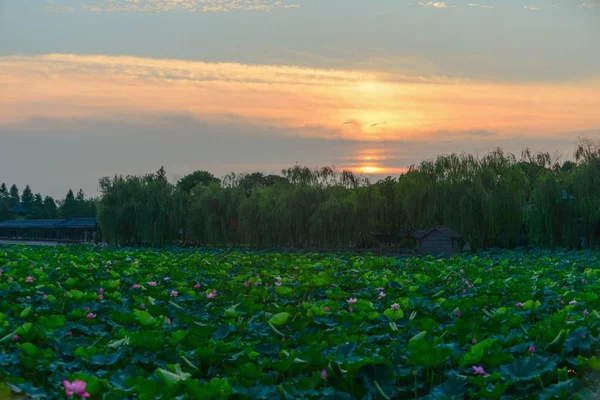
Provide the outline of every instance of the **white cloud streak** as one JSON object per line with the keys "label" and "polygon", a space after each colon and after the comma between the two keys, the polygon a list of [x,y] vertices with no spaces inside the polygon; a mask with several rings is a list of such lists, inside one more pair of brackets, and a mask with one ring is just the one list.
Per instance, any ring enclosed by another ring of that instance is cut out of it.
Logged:
{"label": "white cloud streak", "polygon": [[244,10],[249,11],[269,11],[277,9],[299,8],[298,4],[288,2],[288,0],[88,0],[86,4],[80,5],[72,0],[47,0],[47,5],[45,10],[49,12],[69,12],[78,9],[86,11],[98,13],[103,12],[164,12],[173,11],[196,12],[228,12]]}
{"label": "white cloud streak", "polygon": [[466,6],[473,8],[488,9],[492,9],[495,7],[491,5],[487,5],[476,3],[470,3]]}
{"label": "white cloud streak", "polygon": [[440,9],[447,8],[447,4],[444,2],[439,2],[430,1],[426,2],[419,2],[418,4],[425,7],[434,8]]}

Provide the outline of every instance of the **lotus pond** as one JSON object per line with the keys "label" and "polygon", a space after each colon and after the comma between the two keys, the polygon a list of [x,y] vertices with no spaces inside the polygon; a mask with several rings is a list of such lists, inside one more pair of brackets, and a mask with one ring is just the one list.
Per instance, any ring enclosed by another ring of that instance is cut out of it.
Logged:
{"label": "lotus pond", "polygon": [[13,397],[127,399],[481,399],[598,399],[600,391],[599,299],[600,254],[588,252],[499,252],[449,259],[421,258],[403,259],[279,253],[176,250],[164,251],[78,247],[33,248],[0,246],[0,399]]}

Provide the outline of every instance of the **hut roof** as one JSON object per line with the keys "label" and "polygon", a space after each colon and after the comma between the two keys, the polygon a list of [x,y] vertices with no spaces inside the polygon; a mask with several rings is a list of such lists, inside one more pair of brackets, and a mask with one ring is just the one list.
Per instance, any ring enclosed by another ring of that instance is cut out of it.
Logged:
{"label": "hut roof", "polygon": [[436,230],[453,239],[458,239],[462,238],[462,235],[458,233],[449,227],[444,225],[439,225],[430,229],[424,230],[417,230],[413,235],[414,238],[418,239],[422,238],[426,236],[430,233]]}
{"label": "hut roof", "polygon": [[93,228],[97,227],[97,222],[95,218],[73,218],[71,219],[56,219],[34,220],[9,220],[0,222],[0,228],[17,228],[21,229],[32,228]]}

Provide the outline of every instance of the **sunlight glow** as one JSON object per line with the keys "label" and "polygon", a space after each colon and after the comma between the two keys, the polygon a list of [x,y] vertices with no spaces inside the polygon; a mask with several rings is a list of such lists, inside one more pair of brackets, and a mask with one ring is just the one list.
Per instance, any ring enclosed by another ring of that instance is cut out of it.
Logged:
{"label": "sunlight glow", "polygon": [[226,124],[233,123],[257,127],[271,126],[282,134],[367,141],[412,140],[454,140],[471,137],[469,132],[493,133],[501,137],[511,135],[541,137],[567,132],[590,130],[600,128],[600,114],[596,111],[600,100],[600,78],[564,83],[502,83],[416,78],[399,78],[369,72],[268,65],[254,65],[95,55],[51,54],[39,56],[0,56],[0,125],[15,124],[38,118],[98,120],[143,120],[150,116],[184,117],[207,123]]}

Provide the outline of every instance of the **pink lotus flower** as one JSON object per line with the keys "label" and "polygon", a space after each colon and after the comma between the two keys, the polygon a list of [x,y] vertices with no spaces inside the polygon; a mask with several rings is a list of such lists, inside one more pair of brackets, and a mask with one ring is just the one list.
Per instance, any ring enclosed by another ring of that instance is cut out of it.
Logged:
{"label": "pink lotus flower", "polygon": [[196,283],[194,286],[194,289],[198,289],[202,286],[201,285],[200,283]]}
{"label": "pink lotus flower", "polygon": [[99,300],[103,300],[104,298],[103,294],[98,294],[98,296],[97,296]]}
{"label": "pink lotus flower", "polygon": [[47,294],[44,294],[42,297],[43,300],[47,300],[47,296],[48,298]]}
{"label": "pink lotus flower", "polygon": [[157,286],[157,282],[155,281],[151,281],[147,283],[148,285],[153,287]]}
{"label": "pink lotus flower", "polygon": [[110,271],[107,267],[105,270],[106,273],[109,273]]}
{"label": "pink lotus flower", "polygon": [[99,288],[99,292],[101,295],[104,291],[104,288]]}
{"label": "pink lotus flower", "polygon": [[589,314],[588,310],[586,308],[583,312],[584,317],[587,317]]}
{"label": "pink lotus flower", "polygon": [[477,374],[485,376],[487,375],[487,373],[482,366],[472,366],[473,373],[477,375]]}
{"label": "pink lotus flower", "polygon": [[575,305],[576,303],[576,301],[575,300],[571,300],[569,303],[569,305]]}
{"label": "pink lotus flower", "polygon": [[144,303],[140,303],[139,307],[142,309],[146,308],[145,307],[145,304]]}
{"label": "pink lotus flower", "polygon": [[274,285],[278,287],[282,286],[282,283],[279,281],[277,281],[273,284],[276,284]]}
{"label": "pink lotus flower", "polygon": [[18,341],[20,340],[20,336],[16,334],[14,336],[13,334],[12,340],[14,341]]}
{"label": "pink lotus flower", "polygon": [[351,314],[353,311],[353,309],[351,306],[349,308],[348,306],[348,310]]}
{"label": "pink lotus flower", "polygon": [[132,285],[132,288],[134,289],[138,289],[142,286],[140,284],[136,283]]}
{"label": "pink lotus flower", "polygon": [[400,305],[396,303],[395,303],[391,305],[390,308],[392,310],[398,310],[400,309]]}
{"label": "pink lotus flower", "polygon": [[467,293],[467,289],[465,289],[467,288],[463,289],[462,293],[465,294]]}
{"label": "pink lotus flower", "polygon": [[517,302],[516,305],[516,307],[523,307],[524,305],[525,304],[521,302]]}
{"label": "pink lotus flower", "polygon": [[89,312],[86,316],[87,319],[90,320],[94,319],[96,316],[96,314],[90,313]]}
{"label": "pink lotus flower", "polygon": [[559,298],[558,302],[559,300],[560,304],[564,304],[564,300],[561,298]]}
{"label": "pink lotus flower", "polygon": [[353,304],[357,302],[357,299],[355,298],[350,298],[346,300],[348,304]]}
{"label": "pink lotus flower", "polygon": [[528,349],[529,353],[531,353],[531,354],[535,353],[535,349],[536,350],[534,346],[532,344]]}
{"label": "pink lotus flower", "polygon": [[168,281],[171,279],[168,277],[164,277],[163,279],[164,281]]}
{"label": "pink lotus flower", "polygon": [[456,311],[454,314],[454,316],[455,316],[459,318],[463,315],[462,314],[460,311]]}
{"label": "pink lotus flower", "polygon": [[383,291],[379,293],[379,298],[382,298],[386,296],[386,295]]}
{"label": "pink lotus flower", "polygon": [[385,290],[384,289],[383,287],[379,287],[375,289],[377,290],[376,291],[380,292]]}
{"label": "pink lotus flower", "polygon": [[9,276],[8,280],[11,281],[13,281],[15,279],[11,276]]}
{"label": "pink lotus flower", "polygon": [[74,393],[81,397],[86,398],[90,397],[90,394],[85,391],[86,387],[86,382],[80,380],[76,380],[72,382],[66,380],[62,382],[65,389],[65,395],[68,397],[72,397]]}
{"label": "pink lotus flower", "polygon": [[170,293],[170,296],[173,297],[177,297],[178,295],[178,291],[174,290],[173,289]]}
{"label": "pink lotus flower", "polygon": [[206,296],[208,297],[206,298],[212,299],[216,297],[217,296],[217,292],[218,291],[214,290]]}
{"label": "pink lotus flower", "polygon": [[247,281],[243,284],[247,287],[251,286],[250,285],[250,282],[248,281]]}
{"label": "pink lotus flower", "polygon": [[170,317],[166,317],[166,321],[165,319],[166,324],[171,324],[172,320],[171,321]]}
{"label": "pink lotus flower", "polygon": [[323,309],[325,312],[330,312],[330,308],[328,306],[324,306]]}
{"label": "pink lotus flower", "polygon": [[322,369],[321,373],[321,377],[323,380],[327,380],[327,373],[326,369]]}
{"label": "pink lotus flower", "polygon": [[260,282],[256,281],[258,282],[254,282],[255,287],[256,286],[259,286],[260,284]]}

